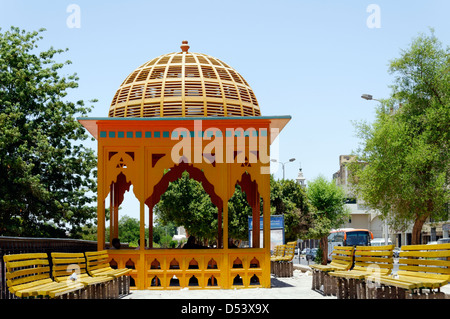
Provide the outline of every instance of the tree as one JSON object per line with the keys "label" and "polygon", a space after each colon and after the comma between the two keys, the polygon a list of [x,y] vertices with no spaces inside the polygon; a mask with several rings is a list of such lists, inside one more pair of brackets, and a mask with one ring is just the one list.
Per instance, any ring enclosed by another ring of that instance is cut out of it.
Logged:
{"label": "tree", "polygon": [[419,244],[421,230],[424,223],[430,217],[436,220],[448,219],[450,157],[449,141],[450,137],[450,48],[444,49],[432,30],[430,35],[421,34],[415,39],[407,50],[403,50],[400,57],[391,61],[389,70],[395,77],[391,97],[383,101],[377,111],[377,116],[374,124],[360,123],[356,125],[358,134],[363,141],[358,153],[358,161],[349,165],[353,173],[353,182],[355,190],[369,207],[379,210],[384,218],[397,228],[405,228],[409,223],[413,222],[412,237],[412,244]]}
{"label": "tree", "polygon": [[0,34],[0,208],[0,235],[19,236],[64,237],[68,235],[79,238],[82,225],[91,220],[95,215],[96,208],[90,204],[95,201],[95,196],[88,193],[95,192],[96,186],[93,174],[96,166],[96,159],[93,151],[82,144],[88,137],[83,128],[76,120],[76,116],[86,116],[90,110],[83,101],[71,102],[64,100],[68,90],[78,87],[76,74],[65,77],[59,74],[60,70],[71,62],[57,63],[52,59],[65,51],[52,48],[45,51],[37,52],[43,29],[38,32],[29,32],[13,27],[8,31]]}
{"label": "tree", "polygon": [[[184,172],[181,178],[175,181],[170,183],[168,188],[161,198],[160,202],[156,205],[158,217],[163,225],[172,222],[177,226],[184,226],[189,235],[193,235],[198,239],[212,241],[216,239],[218,234],[218,210],[212,203],[210,197],[203,188],[202,183],[190,178],[188,172]],[[248,216],[252,216],[252,210],[247,201],[246,196],[239,185],[236,185],[235,192],[228,202],[229,223],[228,227],[229,233],[229,237],[240,240],[248,240]]]}
{"label": "tree", "polygon": [[248,240],[249,232],[248,221],[248,217],[252,215],[252,207],[248,204],[245,192],[243,192],[240,186],[236,185],[234,194],[233,195],[228,202],[228,216],[229,222],[228,226],[229,230],[229,237],[234,239],[241,240]]}
{"label": "tree", "polygon": [[280,214],[284,214],[285,226],[285,233],[286,241],[294,241],[300,238],[306,238],[310,226],[312,222],[311,218],[309,205],[306,193],[303,187],[294,181],[289,179],[275,180],[272,175],[270,181],[271,189],[270,196],[271,214],[279,215]]}
{"label": "tree", "polygon": [[153,228],[153,237],[154,247],[157,247],[157,245],[162,248],[175,248],[177,242],[172,240],[173,237],[176,233],[176,226],[171,222],[166,223],[166,225],[162,225],[157,221]]}
{"label": "tree", "polygon": [[118,224],[119,234],[119,239],[121,243],[128,243],[134,246],[138,246],[140,237],[140,222],[137,218],[133,218],[124,214],[120,219]]}
{"label": "tree", "polygon": [[308,183],[307,195],[313,209],[312,212],[312,217],[313,222],[308,234],[308,238],[320,239],[320,247],[322,251],[322,263],[327,264],[328,246],[327,238],[331,229],[341,227],[348,219],[349,213],[345,206],[345,200],[346,198],[344,190],[337,185],[332,181],[327,181],[324,176],[320,176]]}
{"label": "tree", "polygon": [[217,208],[213,205],[209,196],[203,188],[200,182],[190,178],[188,172],[184,172],[181,178],[175,181],[170,183],[166,191],[160,198],[160,202],[156,205],[157,213],[159,219],[163,225],[167,225],[169,222],[173,222],[177,227],[184,226],[189,235],[193,235],[198,239],[211,240],[217,237]]}

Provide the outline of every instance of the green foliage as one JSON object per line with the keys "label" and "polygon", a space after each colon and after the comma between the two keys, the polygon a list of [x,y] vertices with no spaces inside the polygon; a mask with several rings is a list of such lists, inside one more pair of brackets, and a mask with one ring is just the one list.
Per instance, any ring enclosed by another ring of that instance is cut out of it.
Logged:
{"label": "green foliage", "polygon": [[[130,247],[135,247],[139,246],[140,232],[140,221],[136,218],[131,217],[127,215],[120,216],[118,227],[119,233],[118,237],[121,243],[128,243]],[[105,239],[108,243],[110,240],[110,229],[111,228],[107,227],[105,233]],[[145,230],[145,238],[148,238],[149,232],[147,227]],[[86,236],[82,239],[90,239],[89,235]],[[95,236],[96,234],[96,227],[94,227],[90,230],[95,230]],[[93,240],[97,240],[96,235]]]}
{"label": "green foliage", "polygon": [[249,229],[248,226],[248,217],[252,215],[252,209],[247,201],[245,192],[243,192],[240,186],[236,185],[234,194],[233,195],[228,202],[229,227],[229,237],[234,239],[241,240],[248,240]]}
{"label": "green foliage", "polygon": [[0,235],[52,237],[64,237],[68,234],[73,237],[79,237],[82,225],[90,221],[95,215],[95,206],[89,205],[95,201],[95,196],[88,194],[96,191],[96,184],[93,176],[96,163],[94,152],[80,143],[88,138],[83,128],[76,120],[76,116],[85,116],[90,112],[90,108],[85,106],[83,101],[69,102],[64,100],[68,90],[78,87],[76,74],[65,77],[59,74],[61,69],[71,62],[55,63],[54,58],[65,51],[52,48],[46,51],[38,52],[38,41],[42,39],[40,35],[44,30],[37,32],[27,32],[14,27],[9,31],[0,33],[0,204],[2,211],[0,215]]}
{"label": "green foliage", "polygon": [[172,223],[174,222],[169,222],[165,225],[163,225],[159,222],[157,220],[157,222],[153,227],[153,242],[159,244],[160,246],[162,242],[167,242],[167,239],[162,239],[165,237],[169,237],[171,240],[176,233],[176,226]]}
{"label": "green foliage", "polygon": [[275,180],[272,175],[270,181],[271,190],[270,194],[271,214],[284,214],[285,224],[285,233],[286,241],[293,241],[299,238],[307,239],[308,230],[312,223],[309,205],[305,191],[301,185],[292,180],[285,179],[279,180]]}
{"label": "green foliage", "polygon": [[430,217],[436,220],[448,218],[447,204],[450,200],[449,188],[450,156],[449,142],[450,138],[450,48],[444,49],[432,31],[430,35],[419,35],[407,50],[403,50],[400,57],[391,61],[389,72],[395,76],[391,97],[381,103],[374,124],[359,123],[355,126],[363,144],[358,151],[359,162],[352,163],[349,167],[353,172],[355,189],[369,207],[379,210],[395,230],[402,230],[414,221],[412,243],[419,243],[419,234],[425,220]]}
{"label": "green foliage", "polygon": [[140,223],[138,219],[130,217],[124,214],[119,220],[119,226],[118,224],[119,234],[119,239],[121,243],[128,243],[132,246],[136,247],[139,245],[140,231]]}
{"label": "green foliage", "polygon": [[324,253],[323,255],[323,250],[320,246],[317,250],[315,258],[314,257],[314,262],[317,264],[321,264],[323,263]]}
{"label": "green foliage", "polygon": [[308,198],[313,209],[312,214],[313,225],[309,230],[308,237],[318,239],[328,235],[331,229],[338,228],[348,220],[349,212],[345,206],[345,193],[343,189],[338,186],[332,181],[327,181],[325,177],[321,176],[308,183],[308,191],[307,189]]}
{"label": "green foliage", "polygon": [[157,210],[157,215],[163,226],[171,222],[176,226],[184,226],[188,233],[198,238],[209,239],[214,239],[217,235],[217,208],[213,205],[209,196],[202,187],[201,183],[190,178],[189,173],[184,172],[181,178],[176,181],[170,183],[166,191],[161,197],[160,202],[155,206]]}
{"label": "green foliage", "polygon": [[[218,227],[218,209],[213,205],[209,196],[203,188],[201,183],[190,178],[188,173],[184,172],[181,178],[176,181],[170,183],[168,188],[162,196],[160,201],[156,206],[157,215],[162,225],[166,225],[171,222],[177,227],[184,226],[188,234],[192,235],[199,239],[214,241],[218,235],[217,231]],[[229,234],[230,238],[244,240],[248,240],[248,216],[252,215],[252,211],[241,188],[237,185],[233,195],[228,202],[229,224]]]}

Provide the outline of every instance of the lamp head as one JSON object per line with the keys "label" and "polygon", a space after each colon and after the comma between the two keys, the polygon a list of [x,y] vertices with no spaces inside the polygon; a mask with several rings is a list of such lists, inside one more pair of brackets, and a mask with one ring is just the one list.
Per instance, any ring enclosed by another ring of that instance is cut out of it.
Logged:
{"label": "lamp head", "polygon": [[372,100],[373,98],[373,96],[369,94],[362,94],[361,98],[368,100]]}

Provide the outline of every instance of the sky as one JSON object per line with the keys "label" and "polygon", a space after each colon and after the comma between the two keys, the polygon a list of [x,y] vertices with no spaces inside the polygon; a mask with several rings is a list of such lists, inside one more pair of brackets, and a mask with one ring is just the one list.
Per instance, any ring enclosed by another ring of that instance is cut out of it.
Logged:
{"label": "sky", "polygon": [[[368,93],[379,99],[388,97],[395,76],[388,72],[389,61],[399,57],[402,49],[407,49],[414,38],[434,27],[436,36],[446,45],[450,45],[450,0],[407,1],[355,0],[239,0],[217,1],[211,0],[131,1],[31,0],[0,0],[0,27],[4,32],[13,25],[29,31],[46,28],[39,48],[44,51],[50,47],[69,50],[57,59],[73,61],[61,71],[68,75],[76,72],[79,77],[79,87],[68,94],[66,98],[73,101],[97,99],[90,117],[106,117],[114,94],[127,75],[144,63],[160,55],[180,51],[181,40],[189,40],[190,52],[204,53],[220,59],[238,71],[251,86],[258,100],[262,116],[287,115],[293,117],[279,136],[279,161],[285,162],[292,158],[296,160],[285,165],[285,178],[296,179],[300,166],[308,182],[321,175],[331,180],[333,174],[339,170],[339,157],[356,151],[361,140],[356,137],[354,122],[362,121],[373,122],[375,115],[376,101],[361,100],[361,94]],[[123,211],[132,216],[138,216],[139,207],[126,209],[126,200]],[[276,178],[282,178],[281,166],[275,173]],[[90,146],[96,150],[96,142]]]}

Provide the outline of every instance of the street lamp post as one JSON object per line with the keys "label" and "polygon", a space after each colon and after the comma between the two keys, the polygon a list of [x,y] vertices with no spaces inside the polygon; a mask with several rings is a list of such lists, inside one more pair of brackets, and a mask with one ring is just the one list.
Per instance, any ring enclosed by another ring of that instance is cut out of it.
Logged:
{"label": "street lamp post", "polygon": [[285,178],[285,164],[287,164],[287,163],[295,161],[295,158],[290,158],[292,159],[288,159],[290,160],[286,162],[280,162],[276,159],[271,159],[271,162],[278,163],[282,165],[283,173],[283,181]]}
{"label": "street lamp post", "polygon": [[[385,245],[386,245],[390,244],[388,243],[389,235],[388,228],[387,217],[384,222],[384,229]],[[362,94],[361,98],[362,98],[369,101],[372,100],[376,100],[374,101],[382,102],[378,100],[373,98],[373,96],[369,94]]]}

